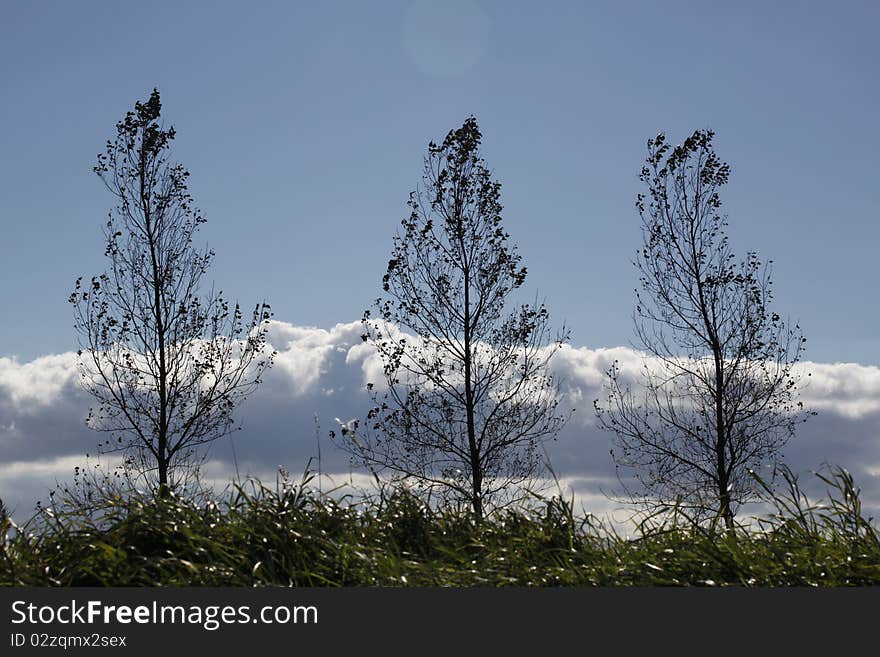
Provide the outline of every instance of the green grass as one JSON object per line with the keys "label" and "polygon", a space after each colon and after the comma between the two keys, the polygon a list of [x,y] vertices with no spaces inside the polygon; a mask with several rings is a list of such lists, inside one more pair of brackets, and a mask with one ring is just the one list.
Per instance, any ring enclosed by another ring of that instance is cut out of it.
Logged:
{"label": "green grass", "polygon": [[4,525],[0,558],[0,584],[19,586],[154,586],[158,585],[305,586],[648,586],[660,585],[819,586],[880,584],[880,539],[877,528],[863,517],[857,489],[848,473],[836,468],[820,475],[828,490],[826,502],[810,504],[800,490],[796,478],[786,471],[782,493],[765,493],[774,510],[757,525],[731,533],[689,520],[681,511],[646,517],[633,539],[620,536],[591,517],[577,517],[570,503],[559,497],[538,499],[532,504],[494,514],[478,528],[465,511],[427,506],[406,490],[364,499],[335,499],[310,487],[308,478],[296,485],[281,480],[272,488],[255,481],[232,488],[220,501],[198,503],[175,498],[160,501],[97,487],[85,493],[64,492],[16,532]]}

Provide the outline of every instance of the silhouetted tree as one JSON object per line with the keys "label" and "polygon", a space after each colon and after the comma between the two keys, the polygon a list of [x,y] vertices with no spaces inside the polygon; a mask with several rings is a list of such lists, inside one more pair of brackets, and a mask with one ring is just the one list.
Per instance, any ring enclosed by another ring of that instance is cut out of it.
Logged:
{"label": "silhouetted tree", "polygon": [[617,362],[609,371],[609,394],[605,405],[595,404],[601,426],[616,433],[615,461],[630,468],[643,489],[638,495],[642,500],[677,501],[702,512],[712,512],[732,529],[737,506],[757,497],[756,482],[748,472],[777,458],[780,449],[794,433],[796,423],[810,415],[797,400],[797,376],[791,367],[800,359],[804,341],[799,326],[790,327],[771,308],[770,262],[762,264],[753,252],[738,262],[725,235],[726,219],[720,212],[719,190],[728,180],[730,167],[719,159],[712,148],[713,131],[700,130],[672,149],[662,134],[648,141],[648,156],[640,177],[647,188],[647,195],[638,194],[637,205],[642,220],[643,244],[635,263],[641,275],[634,317],[638,346],[648,353],[639,386],[634,391],[623,383]]}
{"label": "silhouetted tree", "polygon": [[110,214],[105,233],[109,270],[85,284],[79,278],[71,297],[80,345],[80,367],[83,385],[99,402],[86,419],[90,427],[113,435],[101,445],[103,449],[125,451],[127,465],[163,496],[198,472],[205,453],[197,448],[228,434],[234,428],[233,409],[258,385],[262,372],[270,365],[274,354],[266,348],[266,324],[271,314],[266,303],[257,304],[250,318],[245,319],[237,303],[232,308],[218,292],[200,293],[200,285],[215,253],[193,247],[193,236],[204,220],[187,188],[188,170],[168,161],[168,150],[176,132],[160,125],[160,95],[155,89],[146,102],[140,102],[116,125],[116,138],[108,143],[94,170],[119,202]]}
{"label": "silhouetted tree", "polygon": [[369,385],[375,404],[363,426],[344,427],[343,447],[375,472],[386,469],[394,479],[410,481],[470,505],[479,523],[488,503],[533,477],[540,466],[539,444],[559,430],[566,418],[556,412],[559,401],[557,385],[547,371],[547,362],[567,337],[562,333],[550,341],[546,307],[525,304],[508,312],[509,295],[524,284],[527,272],[502,226],[499,182],[493,180],[479,153],[481,133],[473,116],[458,129],[450,131],[440,146],[430,142],[423,172],[424,188],[410,194],[410,215],[402,221],[383,282],[384,296],[376,300],[377,320],[364,313],[365,339],[375,346],[383,363],[387,391],[380,394]]}

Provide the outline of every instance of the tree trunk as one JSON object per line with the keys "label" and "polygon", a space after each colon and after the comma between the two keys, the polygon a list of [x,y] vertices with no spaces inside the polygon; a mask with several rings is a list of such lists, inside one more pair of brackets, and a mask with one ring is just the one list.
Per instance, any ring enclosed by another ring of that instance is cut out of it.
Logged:
{"label": "tree trunk", "polygon": [[151,208],[148,194],[147,173],[147,154],[142,143],[140,162],[140,200],[144,217],[151,259],[154,312],[159,363],[158,364],[158,383],[159,411],[157,445],[158,457],[157,461],[159,480],[158,493],[160,498],[168,497],[168,478],[169,460],[167,451],[168,435],[168,399],[167,390],[168,366],[166,358],[166,340],[161,291],[164,283],[164,274],[160,269],[157,253],[157,246],[151,219]]}
{"label": "tree trunk", "polygon": [[161,457],[158,460],[158,470],[159,484],[158,493],[159,497],[163,499],[168,497],[170,493],[170,489],[168,485],[168,460],[165,455],[165,448],[164,441],[160,440],[160,444],[159,448]]}
{"label": "tree trunk", "polygon": [[[468,265],[464,264],[463,268],[464,300],[463,326],[464,338],[464,376],[467,432],[472,481],[472,492],[471,499],[475,520],[478,525],[482,523],[483,515],[482,488],[482,470],[480,460],[479,447],[477,443],[474,413],[474,396],[472,386],[472,337],[470,297],[470,278]],[[466,248],[461,237],[462,261],[466,263]]]}
{"label": "tree trunk", "polygon": [[464,364],[465,386],[466,418],[472,481],[472,494],[471,499],[476,523],[481,524],[483,516],[482,489],[482,471],[478,446],[476,436],[474,413],[474,397],[472,387],[472,365],[469,290],[469,281],[466,271],[464,287],[465,306],[464,321],[464,341],[465,355]]}
{"label": "tree trunk", "polygon": [[724,363],[719,349],[715,349],[715,375],[716,447],[716,462],[718,486],[718,501],[719,505],[718,514],[723,518],[727,532],[732,532],[734,528],[734,517],[731,505],[731,498],[729,486],[729,476],[725,453],[728,438],[724,421],[724,395],[723,391],[724,379],[723,367]]}

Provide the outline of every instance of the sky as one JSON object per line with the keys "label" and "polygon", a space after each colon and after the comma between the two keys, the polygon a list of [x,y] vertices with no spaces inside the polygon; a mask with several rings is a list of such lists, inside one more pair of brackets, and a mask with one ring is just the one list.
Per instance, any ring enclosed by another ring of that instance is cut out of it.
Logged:
{"label": "sky", "polygon": [[[303,343],[278,337],[280,351],[296,348],[303,368],[282,368],[252,403],[297,426],[294,436],[245,409],[251,436],[267,436],[258,468],[302,457],[314,441],[313,415],[320,410],[325,430],[335,415],[355,414],[359,401],[329,403],[316,391],[339,388],[332,376],[365,377],[352,362],[330,368],[319,354],[349,354],[346,329],[378,294],[394,233],[419,178],[426,147],[474,114],[483,132],[483,155],[501,184],[505,226],[530,272],[524,289],[545,299],[554,321],[571,327],[573,354],[594,354],[630,345],[636,273],[631,261],[641,240],[635,202],[647,139],[663,131],[674,144],[701,127],[716,131],[715,148],[733,169],[722,195],[732,246],[774,260],[775,309],[800,323],[808,340],[805,358],[828,373],[834,401],[810,428],[816,448],[797,451],[805,468],[819,457],[855,462],[869,481],[880,481],[880,414],[874,405],[880,396],[880,304],[876,303],[876,252],[880,237],[875,161],[880,139],[873,127],[880,93],[876,82],[878,3],[492,2],[486,0],[293,3],[49,2],[0,1],[0,278],[6,309],[0,316],[0,481],[45,481],[96,441],[80,425],[88,402],[67,375],[76,341],[68,298],[76,278],[104,271],[101,229],[113,201],[90,168],[121,116],[155,87],[162,93],[164,119],[178,131],[172,154],[191,171],[190,189],[208,220],[199,234],[217,253],[211,275],[228,296],[248,304],[268,299],[281,329],[326,337]],[[570,476],[607,476],[591,456],[571,457]],[[574,433],[559,453],[580,454]],[[594,438],[596,459],[607,443]],[[586,373],[581,394],[596,383]]]}

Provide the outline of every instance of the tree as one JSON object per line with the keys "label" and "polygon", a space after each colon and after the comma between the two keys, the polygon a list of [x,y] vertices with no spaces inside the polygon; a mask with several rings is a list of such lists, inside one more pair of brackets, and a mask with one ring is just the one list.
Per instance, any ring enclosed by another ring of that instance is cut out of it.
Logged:
{"label": "tree", "polygon": [[93,169],[119,202],[109,216],[104,233],[109,270],[84,284],[80,277],[70,298],[80,345],[80,371],[83,385],[99,403],[88,414],[87,423],[93,429],[113,434],[101,448],[123,451],[130,469],[163,497],[197,473],[205,453],[199,449],[234,430],[233,409],[256,387],[275,354],[266,348],[266,327],[271,313],[266,303],[258,304],[247,322],[238,304],[231,307],[219,292],[200,293],[201,284],[215,253],[209,249],[198,250],[192,245],[196,230],[206,221],[194,204],[187,186],[188,171],[167,158],[175,130],[160,125],[161,97],[155,89],[146,102],[139,102],[116,126],[116,138],[108,143]]}
{"label": "tree", "polygon": [[719,189],[728,182],[730,168],[713,152],[711,131],[700,130],[672,149],[662,134],[648,141],[648,155],[640,176],[648,195],[638,194],[637,205],[642,221],[643,245],[636,258],[641,284],[634,318],[638,345],[647,355],[637,393],[624,384],[617,362],[608,372],[609,393],[604,407],[595,400],[600,425],[616,434],[615,462],[633,469],[641,500],[676,501],[721,518],[731,530],[738,505],[755,499],[758,489],[750,471],[778,458],[780,449],[794,433],[796,424],[810,414],[797,399],[798,376],[792,367],[800,358],[805,340],[798,325],[790,326],[771,308],[771,260],[763,264],[752,251],[738,262],[726,236],[727,219],[720,214]]}
{"label": "tree", "polygon": [[441,145],[430,142],[423,170],[423,187],[409,195],[410,213],[393,239],[393,249],[383,281],[384,295],[374,302],[379,318],[373,319],[369,310],[364,314],[364,340],[375,346],[383,363],[387,391],[381,395],[369,384],[374,404],[362,429],[345,427],[343,446],[370,469],[388,471],[395,480],[416,483],[442,496],[466,502],[480,523],[486,506],[535,475],[540,464],[539,444],[559,430],[566,418],[557,412],[559,397],[556,383],[547,371],[548,361],[567,337],[562,333],[550,342],[547,309],[542,305],[522,305],[508,312],[509,298],[526,280],[526,270],[502,225],[499,182],[493,180],[479,152],[481,134],[475,119],[470,116],[459,129],[450,131]]}

